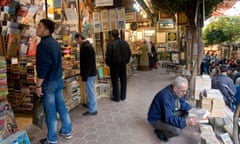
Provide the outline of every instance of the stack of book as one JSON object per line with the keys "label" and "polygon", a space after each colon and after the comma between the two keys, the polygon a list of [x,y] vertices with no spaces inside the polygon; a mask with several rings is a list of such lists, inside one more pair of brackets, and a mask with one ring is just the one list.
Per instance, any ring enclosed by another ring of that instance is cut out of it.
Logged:
{"label": "stack of book", "polygon": [[79,105],[80,101],[80,86],[78,81],[79,77],[80,76],[75,75],[75,76],[70,77],[66,79],[65,80],[65,87],[63,91],[63,94],[65,102],[66,105],[68,110],[70,110],[74,108],[78,105]]}
{"label": "stack of book", "polygon": [[95,88],[97,99],[98,99],[102,97],[110,97],[112,89],[111,85],[108,83],[97,83]]}
{"label": "stack of book", "polygon": [[35,91],[35,74],[36,74],[34,65],[29,63],[33,62],[32,61],[26,57],[22,57],[22,58],[15,61],[15,62],[11,59],[8,64],[8,78],[9,90],[8,99],[12,106],[15,112],[24,113],[32,113],[33,105],[33,98]]}
{"label": "stack of book", "polygon": [[7,76],[7,66],[5,57],[0,57],[0,98],[1,96],[0,103],[0,132],[1,130],[0,137],[0,141],[5,138],[13,134],[17,131],[17,127],[14,114],[12,108],[10,104],[7,100],[8,91]]}
{"label": "stack of book", "polygon": [[210,113],[212,110],[212,99],[211,98],[203,97],[201,100],[201,108],[208,110]]}
{"label": "stack of book", "polygon": [[206,144],[220,144],[220,143],[215,134],[211,125],[200,124],[202,125],[200,125],[201,139],[201,143]]}
{"label": "stack of book", "polygon": [[[217,89],[209,89],[204,91],[204,95],[206,98],[202,100],[205,101],[203,100],[208,101],[212,100],[211,101],[211,116],[213,117],[217,117],[224,118],[225,116],[225,114],[223,110],[224,110],[225,106],[225,104],[222,93]],[[206,107],[207,108],[209,109],[209,106]],[[205,108],[205,107],[201,107],[204,108]]]}
{"label": "stack of book", "polygon": [[7,76],[7,69],[5,57],[2,57],[1,55],[0,60],[0,99],[6,99],[8,92]]}

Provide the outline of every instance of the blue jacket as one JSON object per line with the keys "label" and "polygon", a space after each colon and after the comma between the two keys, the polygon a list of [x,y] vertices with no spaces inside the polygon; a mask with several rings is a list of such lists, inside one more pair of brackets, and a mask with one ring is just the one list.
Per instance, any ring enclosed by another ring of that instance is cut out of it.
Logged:
{"label": "blue jacket", "polygon": [[41,40],[37,47],[36,58],[36,66],[38,78],[44,79],[44,83],[48,81],[52,81],[57,80],[62,78],[62,58],[61,47],[59,43],[51,36],[47,36],[42,38],[41,39]]}
{"label": "blue jacket", "polygon": [[[156,95],[153,100],[149,109],[148,116],[148,120],[150,124],[152,124],[159,120],[179,128],[183,128],[186,127],[186,119],[182,117],[177,116],[174,114],[176,106],[175,105],[176,100],[177,96],[173,93],[171,84],[169,85],[156,94]],[[180,100],[180,110],[185,112],[191,109],[191,107],[187,102],[186,104],[185,99],[182,95],[179,100]]]}
{"label": "blue jacket", "polygon": [[229,101],[229,98],[234,97],[236,93],[236,88],[232,79],[229,77],[225,75],[221,74],[214,76],[212,80],[212,88],[215,89],[219,89],[223,95],[224,101],[227,103],[232,101]]}

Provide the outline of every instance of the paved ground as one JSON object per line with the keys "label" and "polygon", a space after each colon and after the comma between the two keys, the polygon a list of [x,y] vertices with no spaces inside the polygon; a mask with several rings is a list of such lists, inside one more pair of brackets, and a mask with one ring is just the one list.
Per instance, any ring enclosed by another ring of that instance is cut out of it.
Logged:
{"label": "paved ground", "polygon": [[[127,98],[125,101],[117,103],[109,100],[109,98],[102,98],[98,100],[98,116],[91,116],[85,117],[81,114],[86,111],[86,108],[79,106],[71,111],[70,114],[73,124],[73,138],[70,140],[66,140],[60,136],[60,143],[63,144],[159,144],[163,143],[156,137],[151,126],[147,123],[147,114],[149,106],[156,92],[170,83],[173,78],[173,74],[164,72],[166,70],[158,70],[139,72],[139,71],[128,79]],[[168,144],[199,144],[200,138],[199,134],[196,127],[194,128],[188,128],[184,129],[182,133],[179,137],[173,138],[169,140]],[[46,128],[41,131],[34,127],[29,127],[28,131],[32,144],[37,144],[39,139],[46,137]]]}

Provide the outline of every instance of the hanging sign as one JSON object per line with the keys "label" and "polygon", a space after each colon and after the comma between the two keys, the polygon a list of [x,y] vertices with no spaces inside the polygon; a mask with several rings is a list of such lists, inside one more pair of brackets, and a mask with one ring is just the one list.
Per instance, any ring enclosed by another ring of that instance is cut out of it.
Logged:
{"label": "hanging sign", "polygon": [[109,6],[113,6],[114,4],[113,5],[113,0],[95,0],[95,6],[98,7]]}

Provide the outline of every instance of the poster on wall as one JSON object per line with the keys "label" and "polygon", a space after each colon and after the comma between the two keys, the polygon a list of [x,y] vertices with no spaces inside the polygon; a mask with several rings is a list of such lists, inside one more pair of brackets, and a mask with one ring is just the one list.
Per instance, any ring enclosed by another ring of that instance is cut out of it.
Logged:
{"label": "poster on wall", "polygon": [[109,23],[108,18],[109,20],[108,14],[108,10],[106,9],[102,10],[101,11],[101,18],[102,30],[103,32],[108,31],[109,31]]}
{"label": "poster on wall", "polygon": [[95,33],[101,32],[101,23],[100,12],[93,12],[92,16],[93,14],[93,29]]}
{"label": "poster on wall", "polygon": [[109,24],[110,30],[117,29],[118,28],[117,25],[117,16],[116,9],[110,9],[109,12]]}
{"label": "poster on wall", "polygon": [[119,8],[117,13],[118,21],[118,29],[125,29],[125,8]]}
{"label": "poster on wall", "polygon": [[177,34],[174,32],[169,32],[168,35],[168,41],[176,41],[177,39]]}
{"label": "poster on wall", "polygon": [[100,24],[101,23],[100,16],[100,12],[93,12],[92,16],[93,14],[93,23],[96,24]]}
{"label": "poster on wall", "polygon": [[157,32],[157,43],[166,43],[166,32]]}
{"label": "poster on wall", "polygon": [[126,13],[125,18],[127,23],[128,21],[128,23],[131,22],[136,22],[137,20],[137,16],[136,12],[128,12],[130,13]]}

